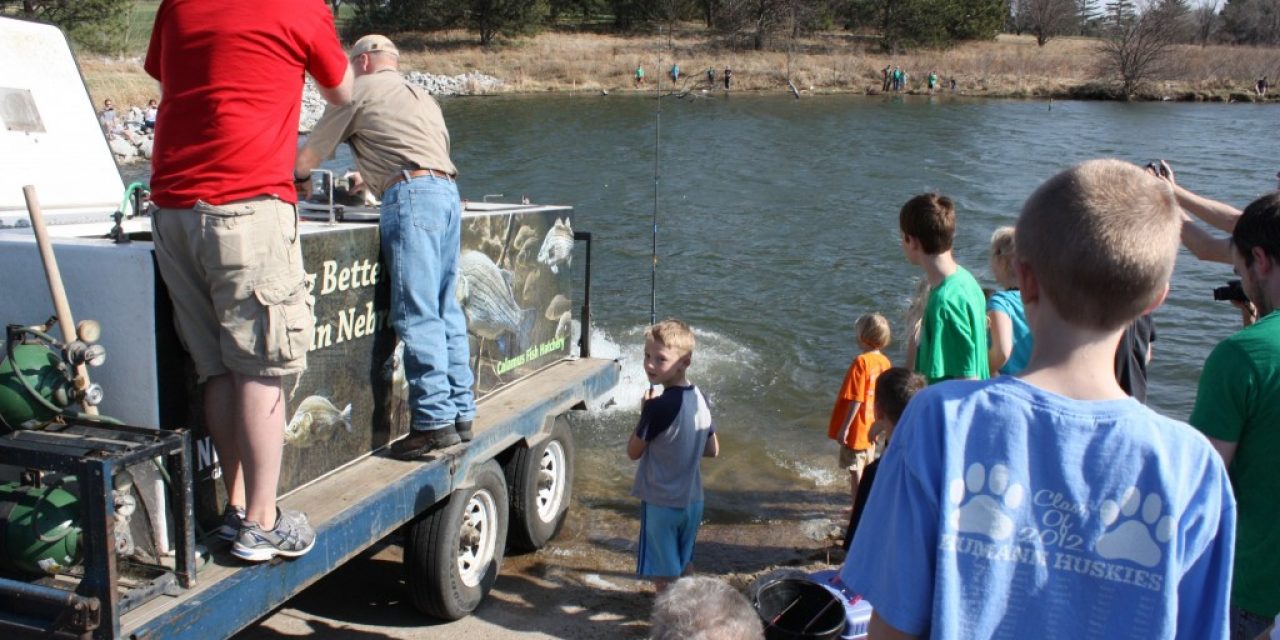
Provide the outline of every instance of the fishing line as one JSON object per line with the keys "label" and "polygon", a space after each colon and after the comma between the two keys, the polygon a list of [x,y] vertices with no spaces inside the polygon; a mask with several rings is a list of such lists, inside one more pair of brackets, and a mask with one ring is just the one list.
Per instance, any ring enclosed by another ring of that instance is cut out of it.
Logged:
{"label": "fishing line", "polygon": [[658,217],[660,186],[660,138],[662,107],[661,98],[662,60],[661,25],[659,27],[659,34],[657,60],[657,65],[654,70],[656,102],[654,152],[654,167],[653,171],[654,187],[654,194],[652,218],[652,253],[651,276],[651,310],[650,325],[656,324],[656,273],[658,261]]}

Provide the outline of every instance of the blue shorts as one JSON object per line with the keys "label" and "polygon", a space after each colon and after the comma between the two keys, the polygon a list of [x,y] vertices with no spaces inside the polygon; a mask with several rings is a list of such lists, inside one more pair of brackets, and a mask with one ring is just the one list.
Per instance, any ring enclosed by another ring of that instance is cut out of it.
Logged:
{"label": "blue shorts", "polygon": [[642,576],[657,577],[679,577],[692,560],[695,541],[703,514],[703,502],[697,501],[684,508],[673,508],[641,503],[641,525],[637,555],[637,573]]}

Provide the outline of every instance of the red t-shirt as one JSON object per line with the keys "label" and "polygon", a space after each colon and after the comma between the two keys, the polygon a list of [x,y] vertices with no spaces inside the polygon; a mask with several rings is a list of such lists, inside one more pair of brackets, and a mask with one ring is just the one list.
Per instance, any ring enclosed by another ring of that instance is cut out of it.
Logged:
{"label": "red t-shirt", "polygon": [[297,149],[297,136],[304,69],[323,87],[336,87],[342,82],[348,63],[336,33],[333,17],[323,0],[257,0],[253,2],[217,2],[206,0],[164,0],[158,10],[145,62],[145,71],[161,83],[162,96],[155,130],[151,185],[153,201],[164,208],[189,208],[198,200],[218,204],[264,195],[275,195],[290,203],[297,200],[292,178]]}

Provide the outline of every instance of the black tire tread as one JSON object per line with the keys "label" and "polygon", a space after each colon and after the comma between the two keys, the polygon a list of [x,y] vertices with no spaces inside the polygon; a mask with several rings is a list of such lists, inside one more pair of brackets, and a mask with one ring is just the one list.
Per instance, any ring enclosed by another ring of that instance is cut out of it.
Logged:
{"label": "black tire tread", "polygon": [[[510,519],[508,530],[509,543],[514,550],[526,552],[536,551],[558,535],[563,527],[572,498],[575,449],[571,429],[563,416],[558,416],[548,437],[533,448],[519,448],[514,451],[511,459],[504,468],[511,498]],[[543,450],[553,440],[559,440],[565,453],[565,490],[562,509],[556,519],[549,527],[540,521],[537,514],[536,497],[531,489],[532,475],[536,473]]]}
{"label": "black tire tread", "polygon": [[[405,549],[406,584],[412,605],[419,611],[434,618],[451,621],[466,617],[482,602],[496,580],[502,562],[510,516],[503,473],[497,462],[489,460],[475,471],[473,487],[455,492],[439,504],[435,505],[409,526]],[[498,511],[499,534],[494,551],[495,569],[487,573],[476,589],[465,586],[458,575],[455,555],[462,511],[475,491],[484,487],[487,480]]]}

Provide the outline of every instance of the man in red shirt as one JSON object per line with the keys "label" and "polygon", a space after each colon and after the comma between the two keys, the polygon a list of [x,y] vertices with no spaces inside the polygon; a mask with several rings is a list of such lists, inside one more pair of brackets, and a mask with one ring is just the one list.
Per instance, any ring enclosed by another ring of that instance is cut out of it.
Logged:
{"label": "man in red shirt", "polygon": [[336,34],[332,15],[322,0],[260,0],[250,3],[209,2],[205,0],[164,0],[158,10],[144,68],[160,83],[163,96],[157,118],[152,164],[153,234],[158,267],[173,300],[177,330],[203,384],[204,421],[218,451],[229,500],[218,535],[234,542],[232,553],[251,562],[299,556],[313,548],[315,535],[304,514],[276,508],[276,494],[282,456],[286,406],[281,377],[303,372],[314,323],[301,257],[293,173],[304,71],[310,73],[330,104],[349,102],[353,75]]}

